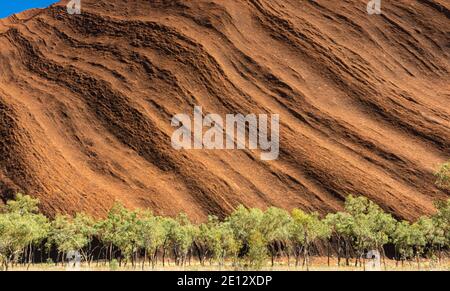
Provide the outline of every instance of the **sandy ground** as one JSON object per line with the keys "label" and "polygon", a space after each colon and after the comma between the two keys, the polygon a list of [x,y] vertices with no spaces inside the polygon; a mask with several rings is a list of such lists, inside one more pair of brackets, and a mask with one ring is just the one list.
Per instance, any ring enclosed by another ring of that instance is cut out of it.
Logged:
{"label": "sandy ground", "polygon": [[[109,267],[103,262],[98,263],[94,262],[89,267],[86,263],[76,267],[48,264],[39,264],[28,267],[24,266],[16,266],[10,270],[23,271],[27,270],[32,271],[142,271],[142,264],[135,268],[130,265],[119,267]],[[391,260],[386,260],[386,267],[383,263],[381,268],[372,268],[368,263],[366,266],[366,271],[450,271],[450,260],[443,260],[440,264],[427,260],[422,260],[419,268],[416,262],[405,262],[404,265]],[[183,267],[179,267],[169,262],[165,267],[157,266],[153,269],[148,263],[144,267],[144,271],[234,271],[245,270],[233,268],[228,262],[224,267],[219,268],[208,264],[202,266],[197,262],[192,262],[190,266]],[[328,267],[327,258],[313,258],[311,266],[309,268],[310,271],[364,271],[364,267],[354,267],[354,261],[351,261],[351,266],[346,266],[342,265],[338,267],[336,258],[332,258]],[[265,271],[307,271],[306,267],[295,267],[292,263],[289,267],[286,260],[276,262],[274,267],[265,267],[260,270]]]}

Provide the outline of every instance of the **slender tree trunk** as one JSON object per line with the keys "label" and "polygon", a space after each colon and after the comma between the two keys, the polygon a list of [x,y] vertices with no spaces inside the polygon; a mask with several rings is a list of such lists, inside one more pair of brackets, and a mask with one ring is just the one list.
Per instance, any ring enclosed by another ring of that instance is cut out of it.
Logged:
{"label": "slender tree trunk", "polygon": [[347,267],[350,266],[349,255],[350,257],[349,250],[349,245],[347,239],[345,239],[345,247],[346,265]]}
{"label": "slender tree trunk", "polygon": [[195,243],[194,244],[197,251],[197,255],[201,266],[204,266],[203,253],[204,252],[200,250],[202,249],[197,245],[199,244]]}
{"label": "slender tree trunk", "polygon": [[288,265],[289,268],[290,266],[290,253],[289,249],[286,249],[286,253]]}
{"label": "slender tree trunk", "polygon": [[28,254],[28,245],[22,249],[23,257],[20,263],[24,266],[26,266],[27,263],[29,259]]}
{"label": "slender tree trunk", "polygon": [[110,243],[109,252],[109,262],[111,263],[113,259],[113,247],[112,243]]}
{"label": "slender tree trunk", "polygon": [[145,269],[145,264],[147,260],[147,249],[144,249],[144,257],[142,261],[142,271],[146,270]]}
{"label": "slender tree trunk", "polygon": [[164,246],[163,251],[162,259],[163,267],[165,267],[165,259],[166,253],[166,249]]}
{"label": "slender tree trunk", "polygon": [[329,240],[327,243],[327,263],[328,267],[330,267],[330,263],[331,249],[331,243]]}
{"label": "slender tree trunk", "polygon": [[386,259],[386,255],[385,251],[383,247],[381,247],[381,252],[384,268],[385,272],[387,269]]}
{"label": "slender tree trunk", "polygon": [[440,244],[438,247],[438,262],[439,266],[441,266],[442,254],[442,249]]}
{"label": "slender tree trunk", "polygon": [[28,258],[27,271],[28,271],[33,261],[33,251],[31,243],[29,247]]}
{"label": "slender tree trunk", "polygon": [[272,269],[274,267],[275,251],[273,248],[273,246],[271,246],[271,252],[270,250],[271,254],[271,265]]}
{"label": "slender tree trunk", "polygon": [[158,249],[156,249],[154,254],[154,258],[152,262],[152,268],[154,269],[158,262]]}
{"label": "slender tree trunk", "polygon": [[399,253],[397,247],[395,247],[394,251],[394,255],[396,262],[396,266],[398,269],[399,262],[399,258],[400,260],[399,255]]}
{"label": "slender tree trunk", "polygon": [[338,267],[342,266],[341,265],[341,254],[342,248],[340,239],[338,239],[338,248],[337,252],[338,258]]}
{"label": "slender tree trunk", "polygon": [[304,262],[306,265],[306,270],[309,271],[309,257],[307,256],[309,256],[308,252],[309,254],[309,249],[308,245],[305,245],[304,250]]}

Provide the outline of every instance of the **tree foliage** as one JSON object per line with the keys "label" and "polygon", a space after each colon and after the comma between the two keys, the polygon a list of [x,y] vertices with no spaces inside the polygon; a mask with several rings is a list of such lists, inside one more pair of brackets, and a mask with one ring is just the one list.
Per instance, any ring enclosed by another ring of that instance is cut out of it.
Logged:
{"label": "tree foliage", "polygon": [[154,267],[158,264],[158,259],[162,258],[162,264],[174,263],[181,267],[190,264],[193,256],[203,265],[207,262],[223,266],[228,263],[237,268],[257,269],[266,265],[269,258],[273,267],[277,258],[295,256],[297,266],[302,258],[307,270],[311,264],[311,257],[331,242],[335,245],[339,263],[341,258],[345,258],[348,265],[351,258],[362,265],[362,259],[368,250],[379,250],[382,254],[387,244],[395,245],[396,257],[401,262],[415,259],[419,265],[422,257],[439,258],[450,246],[450,200],[436,202],[436,214],[421,217],[416,222],[398,221],[373,202],[364,197],[347,196],[343,211],[329,214],[322,218],[318,213],[295,209],[290,213],[282,209],[273,207],[263,210],[239,206],[223,220],[211,215],[205,223],[194,224],[184,213],[174,218],[158,216],[147,210],[131,210],[116,202],[104,219],[97,220],[83,213],[74,216],[58,215],[50,221],[39,212],[37,199],[18,194],[15,200],[9,201],[0,210],[0,265],[4,270],[17,263],[32,263],[34,251],[44,245],[48,247],[47,256],[51,256],[51,250],[56,250],[60,255],[52,260],[64,262],[64,254],[79,250],[85,262],[90,263],[93,259],[109,261],[110,267],[129,263],[135,268],[140,261],[144,269],[147,261]]}
{"label": "tree foliage", "polygon": [[48,218],[38,213],[38,200],[18,193],[15,200],[8,201],[5,207],[1,209],[0,220],[0,264],[1,268],[8,269],[10,264],[18,261],[25,254],[25,249],[34,244],[39,244],[48,236],[49,228]]}

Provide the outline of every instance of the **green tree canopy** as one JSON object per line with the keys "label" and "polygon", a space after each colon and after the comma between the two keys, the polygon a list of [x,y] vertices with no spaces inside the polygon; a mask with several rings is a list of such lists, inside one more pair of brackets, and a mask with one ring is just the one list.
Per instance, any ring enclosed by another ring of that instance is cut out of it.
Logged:
{"label": "green tree canopy", "polygon": [[57,215],[51,224],[48,240],[48,245],[55,245],[59,252],[64,254],[73,251],[80,251],[82,254],[85,261],[89,261],[89,253],[83,249],[90,244],[97,231],[95,226],[95,222],[93,218],[83,213],[79,213],[73,217],[66,215]]}
{"label": "green tree canopy", "polygon": [[317,240],[329,238],[331,234],[331,229],[324,220],[323,222],[319,217],[318,213],[313,213],[309,214],[303,211],[298,209],[294,209],[291,214],[292,218],[292,221],[290,233],[292,242],[297,245],[297,248],[302,247],[303,249],[305,263],[308,269],[309,268],[309,264],[310,248]]}
{"label": "green tree canopy", "polygon": [[48,219],[44,216],[37,213],[38,209],[38,200],[18,193],[15,200],[10,200],[0,211],[0,263],[7,269],[10,263],[18,260],[23,253],[24,249],[31,245],[40,243],[47,237],[49,229]]}

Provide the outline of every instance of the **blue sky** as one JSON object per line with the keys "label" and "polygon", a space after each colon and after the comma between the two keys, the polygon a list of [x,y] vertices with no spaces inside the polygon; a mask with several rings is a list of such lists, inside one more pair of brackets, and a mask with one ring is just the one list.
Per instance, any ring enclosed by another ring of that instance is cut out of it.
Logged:
{"label": "blue sky", "polygon": [[33,8],[44,8],[49,6],[54,3],[59,2],[56,0],[0,0],[0,18],[4,18],[12,14],[27,10]]}

